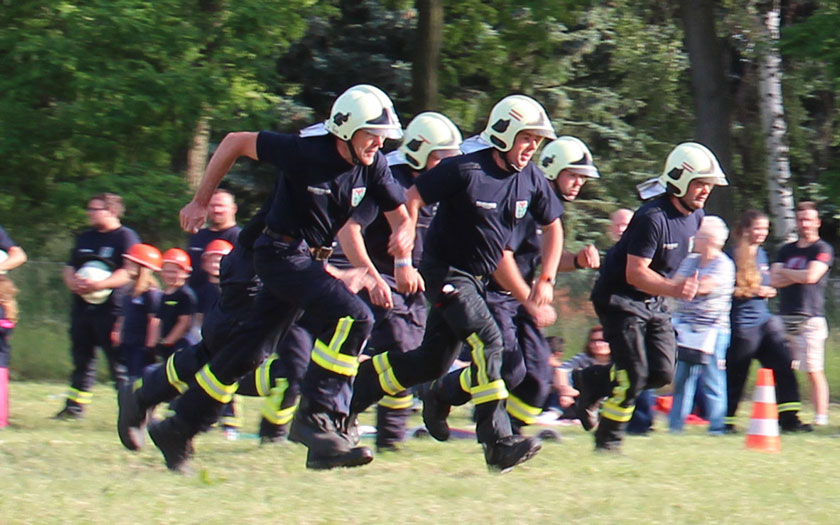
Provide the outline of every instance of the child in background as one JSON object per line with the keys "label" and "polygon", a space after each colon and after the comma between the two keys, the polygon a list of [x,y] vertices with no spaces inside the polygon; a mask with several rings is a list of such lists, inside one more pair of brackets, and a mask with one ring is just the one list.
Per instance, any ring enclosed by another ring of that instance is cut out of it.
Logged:
{"label": "child in background", "polygon": [[164,360],[177,351],[194,343],[188,336],[197,305],[197,301],[194,291],[185,283],[192,270],[190,256],[183,250],[176,248],[172,248],[163,253],[162,276],[165,286],[161,304],[157,316],[160,321],[160,338],[156,346],[155,352],[160,359]]}
{"label": "child in background", "polygon": [[16,298],[18,290],[12,281],[5,275],[0,275],[0,428],[8,427],[9,403],[9,373],[10,347],[9,338],[18,318],[18,310]]}
{"label": "child in background", "polygon": [[162,256],[158,249],[148,244],[135,244],[123,256],[125,263],[124,267],[132,278],[131,293],[123,296],[122,314],[118,317],[113,330],[114,334],[113,343],[119,346],[127,365],[127,372],[130,379],[141,377],[144,367],[154,363],[153,349],[157,341],[159,330],[159,320],[156,316],[160,306],[162,293],[153,272],[161,271]]}
{"label": "child in background", "polygon": [[[233,244],[223,239],[215,239],[206,245],[201,258],[201,267],[207,276],[207,280],[199,289],[195,290],[198,300],[198,309],[193,324],[200,335],[200,328],[206,313],[211,309],[218,298],[220,293],[219,280],[221,258],[233,251]],[[238,439],[239,431],[242,426],[241,407],[238,397],[234,396],[230,402],[224,405],[220,421],[224,435],[229,441]]]}
{"label": "child in background", "polygon": [[197,341],[201,339],[201,326],[206,313],[210,311],[218,298],[220,292],[219,283],[220,265],[222,257],[233,251],[233,244],[223,239],[215,239],[206,245],[201,257],[201,268],[207,276],[207,280],[194,290],[197,298],[197,310],[193,320],[193,325],[190,336]]}

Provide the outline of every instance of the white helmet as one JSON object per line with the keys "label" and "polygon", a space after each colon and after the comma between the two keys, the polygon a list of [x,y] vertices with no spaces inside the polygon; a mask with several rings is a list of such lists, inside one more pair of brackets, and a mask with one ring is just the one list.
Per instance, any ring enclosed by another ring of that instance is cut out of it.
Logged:
{"label": "white helmet", "polygon": [[[90,260],[82,265],[75,273],[76,277],[87,279],[93,281],[101,281],[113,275],[111,269],[105,262],[98,260]],[[80,296],[88,303],[93,304],[103,304],[109,297],[113,290],[111,289],[100,289]]]}
{"label": "white helmet", "polygon": [[425,112],[416,116],[406,127],[403,141],[399,148],[411,168],[418,170],[424,170],[429,156],[435,150],[458,150],[462,140],[461,133],[452,121],[442,114],[435,112]]}
{"label": "white helmet", "polygon": [[491,111],[486,128],[481,134],[482,138],[500,151],[505,152],[510,150],[516,136],[520,131],[527,130],[552,140],[556,137],[550,121],[543,107],[536,101],[528,96],[520,95],[510,95],[498,102]]}
{"label": "white helmet", "polygon": [[539,164],[547,180],[555,180],[564,169],[571,169],[580,174],[592,178],[599,178],[599,173],[595,165],[590,151],[582,141],[572,136],[561,136],[545,146],[540,157]]}
{"label": "white helmet", "polygon": [[325,122],[326,130],[343,140],[349,141],[357,130],[362,129],[387,138],[398,139],[402,138],[402,131],[400,123],[392,102],[388,96],[380,89],[370,85],[357,85],[348,89],[335,100],[330,113],[330,118]]}
{"label": "white helmet", "polygon": [[712,178],[714,184],[720,186],[727,186],[728,182],[715,155],[706,147],[696,142],[685,142],[675,147],[668,156],[665,165],[660,181],[667,191],[677,197],[681,197],[685,195],[691,180],[702,178]]}

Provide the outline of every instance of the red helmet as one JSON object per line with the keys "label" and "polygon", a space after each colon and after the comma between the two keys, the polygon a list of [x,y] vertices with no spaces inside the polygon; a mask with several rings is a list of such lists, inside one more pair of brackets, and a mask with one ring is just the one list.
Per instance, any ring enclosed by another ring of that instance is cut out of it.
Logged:
{"label": "red helmet", "polygon": [[216,254],[225,255],[229,254],[233,249],[233,245],[229,242],[225,240],[221,239],[216,239],[207,244],[203,253],[203,255],[212,255]]}
{"label": "red helmet", "polygon": [[128,252],[123,254],[123,258],[129,260],[154,271],[160,271],[162,262],[161,252],[155,247],[148,244],[135,244],[129,248]]}
{"label": "red helmet", "polygon": [[171,262],[176,264],[185,271],[190,272],[192,271],[191,260],[188,254],[184,250],[177,248],[172,248],[163,253],[163,263]]}

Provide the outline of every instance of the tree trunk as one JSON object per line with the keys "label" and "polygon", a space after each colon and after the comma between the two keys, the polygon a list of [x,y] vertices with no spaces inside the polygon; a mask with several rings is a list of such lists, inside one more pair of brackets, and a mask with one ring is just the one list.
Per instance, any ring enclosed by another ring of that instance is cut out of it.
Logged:
{"label": "tree trunk", "polygon": [[187,167],[186,178],[190,189],[195,190],[198,186],[203,176],[208,157],[209,130],[210,130],[209,122],[210,120],[209,116],[203,116],[199,120],[187,158]]}
{"label": "tree trunk", "polygon": [[788,156],[788,147],[785,140],[786,128],[782,95],[781,70],[781,60],[777,46],[779,37],[780,9],[778,1],[773,1],[764,13],[759,14],[762,18],[761,28],[765,40],[764,51],[758,64],[759,76],[759,98],[760,112],[765,140],[770,211],[773,221],[773,239],[779,244],[795,240],[795,215],[793,194],[790,185],[791,174]]}
{"label": "tree trunk", "polygon": [[412,101],[415,114],[419,112],[438,109],[438,73],[440,52],[442,41],[443,17],[443,9],[441,0],[417,0],[416,5],[418,13],[417,40],[417,51],[412,70]]}
{"label": "tree trunk", "polygon": [[[730,103],[724,63],[715,27],[714,10],[715,4],[714,0],[681,0],[681,15],[690,62],[696,110],[696,135],[695,140],[709,147],[716,154],[729,181],[733,184],[733,174],[730,169],[731,165],[731,152]],[[731,191],[729,187],[719,187],[713,191],[706,205],[706,213],[722,216],[729,223],[736,219],[733,208]]]}

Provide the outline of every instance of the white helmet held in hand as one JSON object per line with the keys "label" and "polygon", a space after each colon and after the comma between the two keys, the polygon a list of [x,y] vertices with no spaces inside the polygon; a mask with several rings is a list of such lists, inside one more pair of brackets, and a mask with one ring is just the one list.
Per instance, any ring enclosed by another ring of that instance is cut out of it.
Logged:
{"label": "white helmet held in hand", "polygon": [[[77,277],[86,279],[92,281],[101,281],[113,275],[111,269],[105,262],[97,260],[90,260],[82,265],[75,273]],[[109,298],[113,290],[111,289],[102,289],[85,294],[81,296],[88,304],[102,304]]]}
{"label": "white helmet held in hand", "polygon": [[552,125],[543,107],[536,101],[528,96],[520,95],[510,95],[498,102],[491,111],[486,128],[481,134],[482,138],[498,150],[505,152],[510,150],[518,132],[526,130],[552,140],[556,138]]}
{"label": "white helmet held in hand", "polygon": [[458,150],[462,141],[462,135],[453,122],[445,116],[436,112],[425,112],[416,116],[407,126],[404,133],[404,139],[399,149],[412,169],[420,171],[425,169],[429,155],[435,150]]}
{"label": "white helmet held in hand", "polygon": [[561,136],[545,146],[540,156],[539,165],[548,180],[555,180],[564,169],[570,169],[584,176],[592,178],[600,178],[599,173],[594,163],[592,155],[589,149],[580,139],[570,136]]}
{"label": "white helmet held in hand", "polygon": [[666,187],[668,192],[678,197],[684,197],[692,180],[703,178],[712,179],[714,185],[727,186],[728,182],[714,154],[706,147],[701,144],[693,142],[685,142],[675,147],[667,158],[663,172],[659,179],[662,185]]}
{"label": "white helmet held in hand", "polygon": [[332,107],[329,118],[325,123],[327,130],[342,140],[349,141],[357,130],[363,129],[373,134],[393,139],[399,139],[403,136],[401,126],[391,99],[381,90],[373,86],[361,84],[349,88],[336,99]]}

